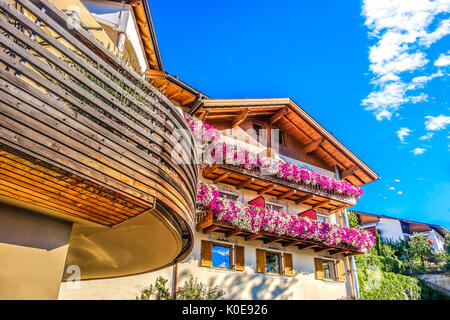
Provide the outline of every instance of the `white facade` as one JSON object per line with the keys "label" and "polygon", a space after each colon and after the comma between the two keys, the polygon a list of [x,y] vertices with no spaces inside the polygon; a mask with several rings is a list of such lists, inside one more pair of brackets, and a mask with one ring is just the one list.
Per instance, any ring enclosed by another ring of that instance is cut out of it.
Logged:
{"label": "white facade", "polygon": [[384,239],[390,241],[397,242],[405,239],[404,235],[402,230],[400,221],[398,219],[392,218],[380,217],[380,221],[376,224],[376,228],[380,230],[381,232],[380,236]]}
{"label": "white facade", "polygon": [[433,241],[432,246],[434,252],[436,253],[440,252],[444,252],[445,238],[444,238],[438,233],[434,230],[432,229],[431,231],[425,232],[424,233]]}
{"label": "white facade", "polygon": [[[275,243],[265,245],[262,240],[245,241],[243,237],[233,236],[226,238],[223,234],[214,232],[207,234],[195,232],[194,247],[188,258],[178,264],[177,279],[178,286],[183,286],[184,282],[192,276],[210,287],[219,286],[225,293],[224,299],[316,299],[337,299],[352,295],[347,260],[342,254],[330,255],[326,251],[316,252],[312,249],[300,249],[295,246],[283,247],[279,244]],[[134,299],[145,288],[154,283],[157,277],[161,276],[168,280],[168,288],[172,290],[173,278],[173,266],[159,271],[120,278],[82,281],[78,290],[69,283],[63,283],[60,290],[59,299]],[[212,241],[216,243],[225,243],[244,247],[244,270],[240,271],[200,266],[202,240]],[[283,252],[292,254],[294,276],[278,275],[272,275],[257,273],[256,258],[256,249],[268,249],[275,252]],[[314,258],[330,259],[334,262],[341,261],[344,265],[346,276],[346,281],[316,279]],[[247,202],[258,197],[257,191],[241,190],[237,191],[225,184],[219,183],[216,186],[238,196],[238,201]],[[303,204],[297,205],[292,201],[286,200],[277,201],[266,196],[267,201],[271,200],[281,205],[292,213],[299,213],[311,208]],[[343,225],[344,223],[341,213],[326,214],[328,222]]]}

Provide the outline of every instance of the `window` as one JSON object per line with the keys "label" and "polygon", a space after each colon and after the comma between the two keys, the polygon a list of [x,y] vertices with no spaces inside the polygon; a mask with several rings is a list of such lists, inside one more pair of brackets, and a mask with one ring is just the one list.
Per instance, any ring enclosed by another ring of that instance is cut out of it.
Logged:
{"label": "window", "polygon": [[201,254],[200,265],[202,266],[223,269],[243,271],[244,269],[244,247],[231,244],[224,244],[224,243],[202,240],[201,245]]}
{"label": "window", "polygon": [[228,246],[213,244],[212,249],[212,266],[216,267],[229,268],[230,268],[230,259],[231,251],[229,246]]}
{"label": "window", "polygon": [[253,129],[255,132],[255,137],[258,142],[261,142],[261,139],[263,135],[263,130],[262,126],[261,126],[257,124],[253,124]]}
{"label": "window", "polygon": [[405,233],[409,234],[411,233],[409,228],[409,224],[402,221],[400,222],[401,224],[402,232]]}
{"label": "window", "polygon": [[222,198],[228,199],[233,201],[237,201],[240,197],[240,195],[238,194],[233,193],[230,191],[220,190],[219,193]]}
{"label": "window", "polygon": [[277,203],[266,201],[265,207],[268,209],[269,209],[282,212],[287,212],[287,206],[283,204]]}
{"label": "window", "polygon": [[271,250],[256,249],[257,267],[257,271],[258,273],[282,275],[291,276],[293,275],[293,265],[292,254],[283,252],[279,252]]}
{"label": "window", "polygon": [[328,217],[326,215],[318,214],[317,215],[317,219],[316,219],[317,221],[328,222],[327,219],[328,221]]}
{"label": "window", "polygon": [[267,273],[271,273],[280,274],[280,254],[276,253],[269,252],[265,252],[266,258],[266,271]]}
{"label": "window", "polygon": [[335,280],[334,262],[333,261],[329,261],[326,260],[322,261],[323,273],[324,279]]}
{"label": "window", "polygon": [[343,262],[341,261],[337,261],[329,259],[316,258],[314,259],[315,265],[316,280],[321,280],[336,281],[345,282],[346,278]]}
{"label": "window", "polygon": [[286,145],[285,142],[286,144],[285,139],[285,135],[283,131],[279,131],[278,140],[279,145],[284,146]]}

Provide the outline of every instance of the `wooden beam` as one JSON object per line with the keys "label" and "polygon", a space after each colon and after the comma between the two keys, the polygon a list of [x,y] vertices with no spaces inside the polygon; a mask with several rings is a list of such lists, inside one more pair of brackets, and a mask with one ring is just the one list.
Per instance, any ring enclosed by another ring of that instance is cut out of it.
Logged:
{"label": "wooden beam", "polygon": [[295,201],[296,204],[298,204],[302,203],[311,199],[314,199],[314,195],[308,195],[306,196],[305,196]]}
{"label": "wooden beam", "polygon": [[168,99],[172,99],[176,97],[184,92],[183,88],[182,90],[175,92],[172,94],[167,96]]}
{"label": "wooden beam", "polygon": [[250,110],[251,109],[247,108],[244,110],[233,120],[231,128],[235,128],[237,126],[245,120]]}
{"label": "wooden beam", "polygon": [[308,154],[318,149],[322,143],[325,139],[322,137],[304,146],[304,151]]}
{"label": "wooden beam", "polygon": [[296,190],[294,189],[291,190],[286,192],[282,194],[281,194],[278,196],[277,197],[278,200],[285,199],[285,198],[290,196],[294,194],[296,194]]}
{"label": "wooden beam", "polygon": [[205,177],[214,172],[219,166],[218,164],[213,164],[213,165],[205,169],[202,174],[203,174],[204,178]]}
{"label": "wooden beam", "polygon": [[250,178],[246,180],[239,183],[236,187],[237,191],[238,190],[249,185],[250,184],[255,181],[255,178]]}
{"label": "wooden beam", "polygon": [[237,235],[243,232],[242,230],[237,229],[235,230],[230,231],[225,234],[227,236],[225,237],[229,237],[232,236]]}
{"label": "wooden beam", "polygon": [[245,239],[246,241],[256,239],[263,237],[264,237],[264,235],[259,233],[255,233],[257,234],[252,234],[248,236],[245,237]]}
{"label": "wooden beam", "polygon": [[328,251],[334,249],[331,247],[322,247],[314,249],[315,252],[319,252]]}
{"label": "wooden beam", "polygon": [[280,110],[276,113],[270,117],[269,122],[271,125],[273,124],[283,117],[288,112],[288,108],[286,107]]}
{"label": "wooden beam", "polygon": [[202,230],[203,233],[206,234],[210,233],[218,229],[220,229],[220,226],[216,226],[212,225],[212,226],[207,227]]}
{"label": "wooden beam", "polygon": [[263,240],[264,244],[268,244],[281,241],[284,239],[278,238],[271,238],[269,239],[265,239]]}
{"label": "wooden beam", "polygon": [[329,211],[331,213],[333,213],[341,210],[346,208],[348,206],[346,205],[342,205],[344,206],[340,206],[334,209]]}
{"label": "wooden beam", "polygon": [[340,177],[340,179],[344,179],[344,178],[349,176],[353,174],[358,168],[359,167],[355,166],[353,167],[352,167],[341,172]]}
{"label": "wooden beam", "polygon": [[270,185],[258,191],[258,195],[262,195],[266,193],[271,191],[272,190],[278,186],[274,184],[273,184],[271,185]]}
{"label": "wooden beam", "polygon": [[304,249],[308,249],[320,246],[316,244],[306,244],[304,245],[298,245],[298,247],[300,250]]}
{"label": "wooden beam", "polygon": [[285,247],[298,244],[303,243],[303,241],[301,240],[293,240],[295,241],[286,242],[288,243],[283,243],[282,246]]}
{"label": "wooden beam", "polygon": [[350,252],[346,249],[333,249],[335,250],[331,250],[329,253],[332,255],[335,254],[344,253],[348,253]]}
{"label": "wooden beam", "polygon": [[329,201],[331,200],[326,200],[321,202],[320,202],[312,206],[313,209],[315,209],[325,205],[331,202]]}
{"label": "wooden beam", "polygon": [[213,180],[213,184],[217,184],[218,182],[222,181],[227,178],[231,175],[231,172],[227,172],[218,177]]}

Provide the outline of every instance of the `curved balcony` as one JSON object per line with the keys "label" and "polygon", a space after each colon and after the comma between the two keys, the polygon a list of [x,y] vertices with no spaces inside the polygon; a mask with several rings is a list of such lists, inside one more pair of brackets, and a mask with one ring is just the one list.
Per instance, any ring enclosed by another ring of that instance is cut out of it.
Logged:
{"label": "curved balcony", "polygon": [[[67,16],[48,1],[19,1],[14,5],[2,0],[0,4],[0,132],[0,200],[29,205],[37,210],[74,223],[70,240],[66,264],[77,264],[81,269],[83,279],[119,276],[154,270],[171,264],[185,257],[191,251],[198,172],[192,135],[180,112],[161,94],[123,61],[100,43],[86,30],[74,24]],[[186,160],[181,163],[175,162],[175,156]]]}

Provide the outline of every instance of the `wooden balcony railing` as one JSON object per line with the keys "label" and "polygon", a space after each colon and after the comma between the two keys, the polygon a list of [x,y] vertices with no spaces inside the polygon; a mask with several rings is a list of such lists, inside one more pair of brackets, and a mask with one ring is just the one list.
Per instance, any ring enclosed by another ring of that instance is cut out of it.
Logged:
{"label": "wooden balcony railing", "polygon": [[343,195],[334,194],[323,190],[318,186],[306,185],[288,181],[288,180],[279,178],[273,175],[262,174],[259,170],[254,169],[250,170],[237,166],[226,164],[215,164],[204,169],[202,173],[203,177],[212,180],[214,184],[220,182],[232,185],[238,189],[245,188],[255,191],[260,195],[269,195],[275,197],[280,200],[284,199],[293,201],[297,204],[303,203],[310,206],[315,209],[319,208],[332,213],[357,204],[355,198]]}
{"label": "wooden balcony railing", "polygon": [[[47,0],[26,0],[10,1],[0,0],[0,195],[27,202],[106,226],[113,226],[156,207],[162,214],[171,215],[170,221],[177,220],[187,234],[192,234],[198,177],[193,139],[188,127],[180,113],[169,101],[143,78],[106,48],[86,30],[74,26],[66,15]],[[172,159],[175,150],[191,160],[180,164]],[[180,134],[178,129],[183,129],[186,134]]]}
{"label": "wooden balcony railing", "polygon": [[196,220],[197,223],[196,230],[207,234],[213,232],[223,233],[226,237],[233,236],[238,236],[243,237],[246,241],[255,240],[261,240],[264,244],[277,243],[281,244],[283,247],[292,246],[297,246],[299,250],[308,249],[312,249],[316,252],[326,253],[331,255],[336,254],[342,254],[345,256],[351,256],[365,253],[352,248],[343,246],[330,246],[317,241],[308,240],[304,240],[296,238],[264,232],[254,233],[241,229],[227,222],[218,221],[211,212],[204,210],[198,212]]}

